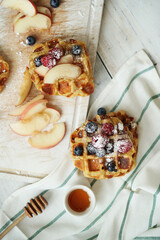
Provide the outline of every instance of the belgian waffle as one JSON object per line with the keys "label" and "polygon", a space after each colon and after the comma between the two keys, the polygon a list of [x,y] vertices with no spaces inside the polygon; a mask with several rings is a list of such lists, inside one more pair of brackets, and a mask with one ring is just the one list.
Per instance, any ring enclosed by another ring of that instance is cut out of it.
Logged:
{"label": "belgian waffle", "polygon": [[[32,54],[30,55],[29,66],[29,71],[31,75],[31,78],[37,89],[47,94],[52,95],[60,95],[68,97],[71,97],[80,96],[84,97],[93,93],[94,89],[93,78],[91,66],[89,56],[84,43],[80,41],[71,39],[69,41],[65,41],[61,39],[53,39],[55,40],[48,41],[44,43],[38,44],[35,47]],[[44,76],[40,76],[36,71],[35,60],[38,57],[46,56],[49,52],[52,49],[56,47],[60,48],[63,50],[64,56],[71,54],[73,55],[73,64],[80,67],[81,69],[81,74],[76,78],[60,78],[56,80],[53,84],[44,83]],[[80,55],[76,55],[76,56],[72,54],[72,48],[76,45],[80,46],[82,50]]]}
{"label": "belgian waffle", "polygon": [[5,86],[5,84],[8,78],[9,72],[9,66],[7,62],[5,61],[4,60],[0,55],[0,94]]}
{"label": "belgian waffle", "polygon": [[[85,122],[84,124],[73,132],[71,136],[71,147],[72,159],[76,167],[83,171],[84,175],[85,176],[90,178],[101,179],[117,177],[124,175],[132,170],[135,166],[135,162],[138,149],[138,144],[137,125],[132,117],[129,117],[124,111],[120,111],[117,113],[112,112],[105,115],[96,115],[92,122],[95,122],[98,126],[98,130],[94,133],[87,133],[86,128],[87,123],[91,120]],[[102,126],[106,123],[111,123],[113,126],[113,134],[107,137],[108,141],[113,143],[114,150],[110,153],[105,152],[105,156],[101,157],[96,156],[96,154],[90,154],[87,149],[88,144],[92,144],[93,135],[102,133]],[[128,141],[132,144],[128,152],[119,152],[118,145],[121,140]],[[83,148],[83,153],[79,156],[75,155],[74,151],[77,146]],[[107,168],[112,162],[115,166],[114,170]]]}

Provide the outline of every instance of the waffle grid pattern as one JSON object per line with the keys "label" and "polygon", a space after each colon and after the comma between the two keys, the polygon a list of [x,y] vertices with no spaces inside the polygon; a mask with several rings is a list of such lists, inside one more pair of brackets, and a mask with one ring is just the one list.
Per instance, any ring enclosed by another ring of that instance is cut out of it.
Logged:
{"label": "waffle grid pattern", "polygon": [[[29,70],[31,77],[31,78],[35,85],[37,89],[47,94],[52,95],[60,95],[68,97],[82,96],[83,97],[90,95],[94,91],[94,87],[92,71],[89,56],[84,43],[80,41],[71,39],[69,41],[65,41],[61,39],[53,39],[55,40],[48,41],[44,43],[37,44],[34,49],[32,54],[30,55],[29,64]],[[44,77],[38,75],[35,71],[36,67],[34,62],[35,58],[42,56],[47,55],[52,48],[57,47],[63,48],[64,54],[65,55],[71,54],[71,50],[73,46],[74,46],[77,45],[81,46],[82,51],[80,55],[76,56],[73,55],[73,64],[80,66],[82,71],[81,75],[77,78],[75,79],[69,78],[71,79],[63,78],[56,80],[54,84],[44,84],[43,81]]]}
{"label": "waffle grid pattern", "polygon": [[[112,152],[114,153],[106,154],[104,157],[100,158],[95,155],[90,155],[87,150],[88,143],[92,142],[92,134],[89,136],[86,131],[85,127],[88,122],[86,122],[79,128],[74,131],[71,136],[71,146],[72,158],[76,167],[83,171],[84,175],[85,176],[90,178],[101,179],[116,177],[124,175],[132,170],[135,166],[135,161],[138,149],[138,141],[137,128],[136,124],[133,120],[133,118],[131,118],[123,111],[116,113],[111,113],[107,115],[103,116],[96,115],[96,117],[92,120],[98,123],[98,129],[96,133],[100,133],[102,124],[107,123],[112,123],[115,127],[119,123],[123,123],[125,132],[125,134],[115,134],[109,137],[109,139],[114,141],[114,143],[119,139],[127,139],[133,142],[133,145],[129,152],[123,154],[116,151]],[[112,161],[116,164],[117,172],[109,172],[106,167],[107,162]],[[73,153],[76,146],[83,146],[83,156],[77,156]],[[135,127],[130,127],[132,122],[132,125]]]}
{"label": "waffle grid pattern", "polygon": [[7,62],[5,61],[4,60],[0,55],[0,94],[5,86],[5,84],[8,78],[9,72],[9,66]]}

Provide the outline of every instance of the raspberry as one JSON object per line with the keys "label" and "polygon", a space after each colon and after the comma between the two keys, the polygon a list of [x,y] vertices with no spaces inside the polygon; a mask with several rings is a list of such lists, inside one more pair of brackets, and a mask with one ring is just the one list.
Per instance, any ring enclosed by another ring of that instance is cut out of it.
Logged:
{"label": "raspberry", "polygon": [[41,58],[41,63],[42,61],[43,66],[50,68],[54,67],[56,65],[56,61],[55,57],[54,59],[52,55],[47,55]]}
{"label": "raspberry", "polygon": [[59,60],[63,55],[63,51],[59,48],[56,47],[52,49],[49,51],[49,54],[53,56],[55,59]]}
{"label": "raspberry", "polygon": [[113,135],[114,126],[110,123],[106,123],[104,125],[103,123],[102,129],[101,131],[103,131],[101,132],[109,136]]}
{"label": "raspberry", "polygon": [[100,148],[104,148],[106,144],[109,140],[106,136],[99,134],[95,134],[92,138],[92,144],[94,147],[99,149]]}
{"label": "raspberry", "polygon": [[121,153],[126,153],[131,150],[132,146],[132,143],[127,139],[120,139],[116,142],[115,146],[116,150]]}

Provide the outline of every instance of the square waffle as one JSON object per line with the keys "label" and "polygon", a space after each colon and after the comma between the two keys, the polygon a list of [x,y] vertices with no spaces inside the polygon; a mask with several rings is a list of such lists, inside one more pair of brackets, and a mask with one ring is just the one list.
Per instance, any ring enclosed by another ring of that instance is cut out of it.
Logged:
{"label": "square waffle", "polygon": [[[84,43],[80,41],[71,39],[69,41],[65,41],[61,39],[53,39],[55,40],[48,41],[44,43],[38,44],[35,47],[32,54],[30,55],[29,66],[29,70],[31,78],[35,85],[37,89],[47,94],[52,95],[60,95],[68,97],[82,96],[83,97],[90,95],[94,90],[93,78],[91,66],[89,56]],[[44,56],[48,59],[48,65],[53,74],[53,78],[50,78],[50,82],[48,79],[49,72],[41,74],[38,73],[37,68],[42,68],[42,66],[37,67],[35,63],[36,59],[40,58],[43,63],[46,67],[46,62],[42,61]],[[72,59],[66,60],[63,63],[61,60],[57,60],[53,49],[57,49],[61,51],[62,55],[61,57],[68,56]],[[78,47],[80,48],[80,52],[73,53],[73,48]],[[52,50],[55,58],[50,60],[51,54]],[[67,63],[68,69],[63,69],[65,64]],[[78,74],[74,73],[74,69],[80,73]],[[58,67],[60,70],[59,76],[57,72]],[[55,68],[56,70],[56,78],[55,75]],[[68,71],[70,73],[65,73]],[[61,67],[59,68],[59,64]],[[54,77],[54,81],[52,81]]]}
{"label": "square waffle", "polygon": [[5,84],[8,78],[9,72],[9,66],[7,62],[5,61],[4,60],[0,55],[0,94],[5,86]]}
{"label": "square waffle", "polygon": [[[137,125],[132,117],[129,117],[124,111],[120,111],[117,113],[112,112],[104,115],[96,115],[93,120],[86,121],[83,125],[74,131],[71,136],[71,152],[74,163],[77,168],[83,171],[84,175],[85,176],[90,178],[101,179],[117,177],[124,175],[132,170],[135,166],[135,162],[138,149],[138,144]],[[94,133],[90,133],[86,131],[86,127],[89,122],[93,122],[97,125],[97,129]],[[111,131],[105,132],[105,126],[112,126]],[[78,154],[74,151],[78,149],[79,150]]]}

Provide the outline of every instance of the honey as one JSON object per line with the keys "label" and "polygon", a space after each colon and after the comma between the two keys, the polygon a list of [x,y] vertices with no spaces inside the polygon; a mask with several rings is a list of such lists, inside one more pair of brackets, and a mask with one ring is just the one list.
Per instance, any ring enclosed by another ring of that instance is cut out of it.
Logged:
{"label": "honey", "polygon": [[77,212],[82,212],[86,210],[90,205],[90,203],[89,196],[87,192],[81,189],[78,189],[74,190],[69,194],[68,199],[68,203],[71,209]]}

